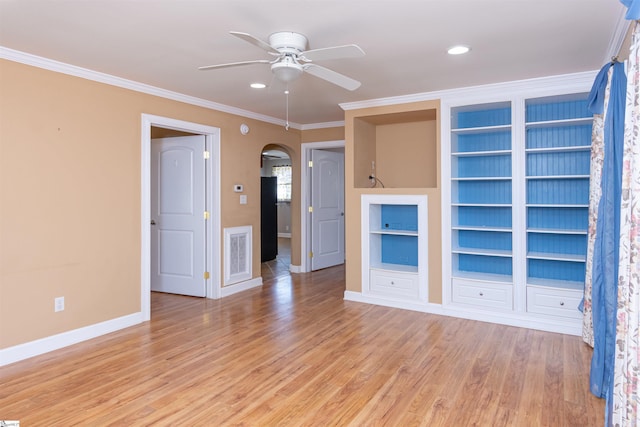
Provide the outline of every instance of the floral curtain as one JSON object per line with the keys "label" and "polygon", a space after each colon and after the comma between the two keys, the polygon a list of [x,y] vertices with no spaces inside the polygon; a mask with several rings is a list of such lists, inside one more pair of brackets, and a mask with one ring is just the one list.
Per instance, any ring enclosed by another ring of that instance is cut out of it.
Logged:
{"label": "floral curtain", "polygon": [[611,424],[618,426],[638,426],[640,422],[639,402],[640,352],[639,338],[640,332],[640,80],[640,24],[635,22],[628,66],[628,83],[626,97],[626,112],[622,172],[620,218],[620,236],[615,359],[613,401],[611,417]]}
{"label": "floral curtain", "polygon": [[[590,376],[590,386],[593,394],[606,399],[605,426],[640,426],[639,382],[640,366],[639,340],[640,326],[640,74],[640,24],[635,22],[626,79],[623,64],[615,62],[605,65],[596,78],[590,97],[590,103],[594,116],[591,162],[591,179],[587,263],[583,309],[583,340],[594,347]],[[629,9],[629,13],[640,13],[640,0],[621,0]]]}

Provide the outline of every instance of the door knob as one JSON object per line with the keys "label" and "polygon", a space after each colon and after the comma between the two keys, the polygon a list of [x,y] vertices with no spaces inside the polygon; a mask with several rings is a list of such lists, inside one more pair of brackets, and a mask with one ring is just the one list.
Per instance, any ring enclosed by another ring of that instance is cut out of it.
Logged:
{"label": "door knob", "polygon": [[151,225],[155,225],[156,224],[155,220],[152,219],[150,222]]}

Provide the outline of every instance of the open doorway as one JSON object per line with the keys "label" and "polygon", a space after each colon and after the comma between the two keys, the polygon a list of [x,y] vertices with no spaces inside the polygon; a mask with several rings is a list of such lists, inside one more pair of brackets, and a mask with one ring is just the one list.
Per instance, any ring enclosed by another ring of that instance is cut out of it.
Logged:
{"label": "open doorway", "polygon": [[275,145],[269,145],[264,147],[261,154],[261,260],[262,278],[265,280],[290,273],[291,259],[291,214],[292,172],[292,162],[290,156],[285,148]]}
{"label": "open doorway", "polygon": [[160,128],[190,134],[203,136],[205,140],[205,150],[209,153],[205,173],[203,178],[206,190],[205,210],[209,213],[205,229],[206,238],[205,249],[205,293],[207,298],[220,298],[221,273],[221,259],[220,248],[221,244],[220,185],[220,129],[218,128],[154,115],[142,114],[141,127],[141,313],[144,320],[149,320],[151,316],[151,189],[152,182],[151,175],[152,128]]}

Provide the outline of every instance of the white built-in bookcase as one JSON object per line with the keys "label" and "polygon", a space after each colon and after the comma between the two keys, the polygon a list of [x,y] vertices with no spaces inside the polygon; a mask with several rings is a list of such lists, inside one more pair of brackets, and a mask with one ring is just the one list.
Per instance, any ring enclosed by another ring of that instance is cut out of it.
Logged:
{"label": "white built-in bookcase", "polygon": [[443,214],[448,214],[443,257],[448,257],[443,274],[445,305],[478,313],[484,310],[528,319],[562,323],[570,329],[572,324],[578,327],[581,314],[577,309],[583,293],[586,259],[589,192],[589,171],[592,117],[587,108],[587,91],[576,93],[513,98],[488,102],[452,103],[443,109],[443,114],[449,121],[443,148],[450,166],[443,177],[449,202],[443,209]]}

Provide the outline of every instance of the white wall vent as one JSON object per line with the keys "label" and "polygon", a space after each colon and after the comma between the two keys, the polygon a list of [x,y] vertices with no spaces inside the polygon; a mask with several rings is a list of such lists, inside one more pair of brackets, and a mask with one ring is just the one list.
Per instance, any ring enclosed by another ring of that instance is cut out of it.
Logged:
{"label": "white wall vent", "polygon": [[224,254],[225,259],[224,266],[224,284],[228,285],[251,279],[252,277],[252,226],[243,226],[239,227],[224,228]]}

